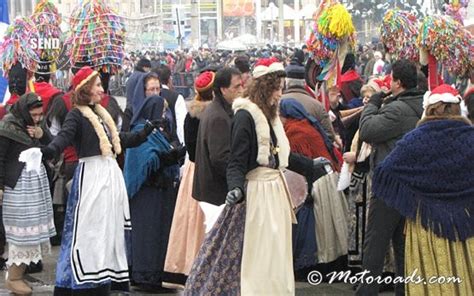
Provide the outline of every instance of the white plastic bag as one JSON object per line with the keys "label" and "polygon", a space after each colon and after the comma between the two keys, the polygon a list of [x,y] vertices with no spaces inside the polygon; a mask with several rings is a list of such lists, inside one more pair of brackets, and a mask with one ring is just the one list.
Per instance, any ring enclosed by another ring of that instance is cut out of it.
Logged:
{"label": "white plastic bag", "polygon": [[349,168],[349,164],[346,162],[344,162],[342,166],[341,171],[339,175],[339,181],[338,179],[337,189],[338,191],[342,191],[349,187],[350,185],[351,178],[351,174]]}

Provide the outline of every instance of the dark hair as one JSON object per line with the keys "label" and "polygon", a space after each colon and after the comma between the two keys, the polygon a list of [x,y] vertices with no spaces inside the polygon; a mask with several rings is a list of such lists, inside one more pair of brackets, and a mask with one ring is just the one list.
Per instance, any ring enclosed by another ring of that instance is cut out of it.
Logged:
{"label": "dark hair", "polygon": [[154,72],[158,75],[159,79],[162,84],[167,85],[169,82],[171,75],[171,71],[169,67],[165,65],[161,65],[151,71]]}
{"label": "dark hair", "polygon": [[284,79],[279,74],[275,72],[260,77],[256,79],[253,79],[244,96],[244,97],[248,96],[250,100],[258,106],[262,111],[268,120],[273,120],[277,115],[278,108],[278,104],[270,105],[269,102],[274,91],[279,90],[281,83],[281,79]]}
{"label": "dark hair", "polygon": [[401,59],[396,61],[392,66],[392,74],[393,80],[400,80],[401,86],[405,89],[411,89],[417,87],[417,69],[415,63],[409,60],[405,59]]}
{"label": "dark hair", "polygon": [[213,86],[213,88],[215,96],[223,97],[220,88],[226,88],[230,87],[231,83],[232,77],[237,75],[241,75],[241,73],[237,68],[231,67],[225,67],[221,69],[220,69],[216,74]]}
{"label": "dark hair", "polygon": [[91,101],[91,90],[95,82],[96,78],[100,76],[96,75],[94,77],[90,79],[87,83],[78,90],[74,90],[72,93],[72,100],[73,104],[78,105],[88,105]]}
{"label": "dark hair", "polygon": [[104,90],[104,93],[108,93],[110,77],[110,73],[104,72],[100,70],[99,73],[101,81],[102,86]]}
{"label": "dark hair", "polygon": [[250,68],[249,57],[246,55],[242,55],[237,57],[236,58],[234,61],[235,66],[241,73],[245,73],[250,72]]}
{"label": "dark hair", "polygon": [[138,62],[135,68],[135,70],[142,72],[145,72],[144,68],[147,67],[147,68],[151,68],[151,62],[150,60],[145,58],[141,58]]}
{"label": "dark hair", "polygon": [[471,91],[464,97],[465,103],[467,107],[468,113],[468,117],[474,124],[474,91]]}
{"label": "dark hair", "polygon": [[425,92],[428,91],[428,81],[424,73],[420,70],[418,70],[417,73],[417,86],[418,90]]}

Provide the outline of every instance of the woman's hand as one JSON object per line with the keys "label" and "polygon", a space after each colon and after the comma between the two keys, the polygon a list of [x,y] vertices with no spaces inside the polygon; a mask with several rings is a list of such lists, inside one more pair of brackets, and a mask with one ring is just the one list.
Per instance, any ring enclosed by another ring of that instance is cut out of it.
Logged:
{"label": "woman's hand", "polygon": [[43,130],[38,126],[27,126],[27,131],[30,137],[33,138],[39,139],[43,137]]}

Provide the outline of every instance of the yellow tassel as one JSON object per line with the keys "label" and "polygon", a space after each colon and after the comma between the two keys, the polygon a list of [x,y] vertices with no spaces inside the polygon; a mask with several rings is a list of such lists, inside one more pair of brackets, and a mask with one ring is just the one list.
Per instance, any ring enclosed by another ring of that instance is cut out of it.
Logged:
{"label": "yellow tassel", "polygon": [[334,37],[338,38],[342,38],[350,35],[355,32],[355,28],[353,24],[351,16],[345,7],[341,4],[337,4],[328,8],[326,16],[327,20],[321,29],[321,32],[325,35],[329,34]]}

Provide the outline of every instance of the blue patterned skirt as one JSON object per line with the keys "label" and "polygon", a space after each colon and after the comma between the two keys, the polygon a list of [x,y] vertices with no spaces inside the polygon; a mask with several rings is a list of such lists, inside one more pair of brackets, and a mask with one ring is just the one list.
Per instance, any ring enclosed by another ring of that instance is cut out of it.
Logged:
{"label": "blue patterned skirt", "polygon": [[246,207],[245,202],[230,207],[226,206],[212,229],[207,235],[199,252],[186,283],[184,295],[240,295],[241,265],[245,227]]}

